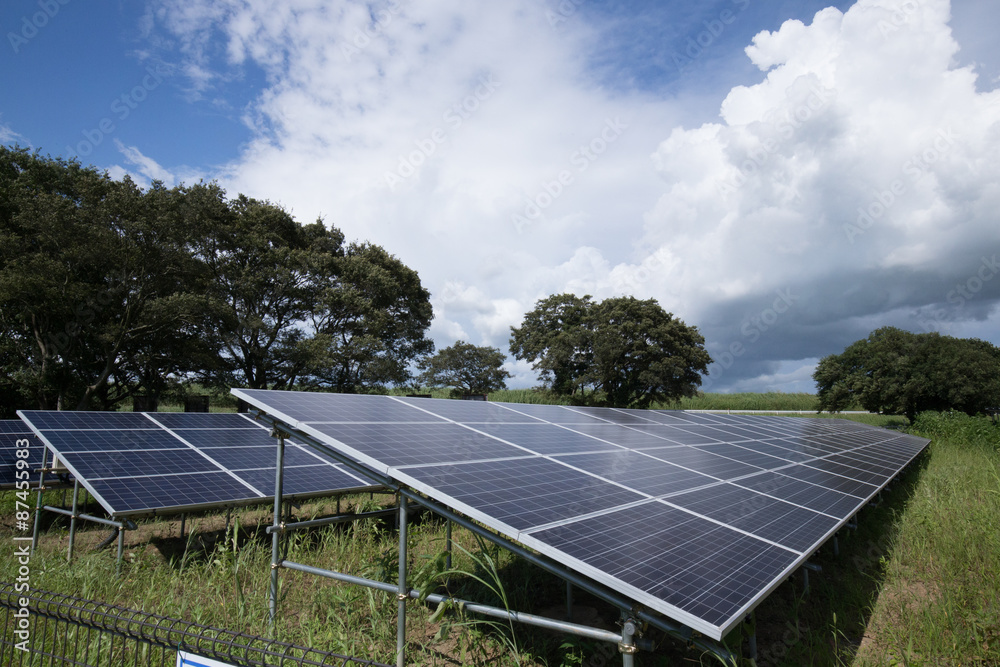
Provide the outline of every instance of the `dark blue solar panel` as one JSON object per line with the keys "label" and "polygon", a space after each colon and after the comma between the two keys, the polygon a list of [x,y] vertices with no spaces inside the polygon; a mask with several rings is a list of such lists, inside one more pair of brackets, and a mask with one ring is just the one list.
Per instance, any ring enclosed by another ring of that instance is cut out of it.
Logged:
{"label": "dark blue solar panel", "polygon": [[716,438],[689,432],[682,426],[675,427],[663,424],[655,426],[634,425],[630,426],[631,429],[640,432],[668,441],[665,443],[661,443],[655,446],[663,446],[664,444],[685,445],[717,444],[721,441]]}
{"label": "dark blue solar panel", "polygon": [[230,413],[179,413],[151,413],[149,416],[158,423],[171,430],[184,429],[226,429],[257,428],[262,430],[260,424],[240,414]]}
{"label": "dark blue solar panel", "polygon": [[461,503],[517,530],[521,530],[576,516],[583,513],[643,500],[643,496],[546,459],[536,457],[515,461],[481,462],[456,465],[417,467],[406,470],[408,475],[429,487],[440,490]]}
{"label": "dark blue solar panel", "polygon": [[546,422],[557,424],[597,424],[606,422],[600,419],[563,406],[532,404],[498,403],[496,404],[523,414],[535,417]]}
{"label": "dark blue solar panel", "polygon": [[415,398],[404,397],[397,400],[419,409],[425,409],[444,418],[461,423],[477,424],[488,423],[543,423],[538,420],[524,414],[502,407],[498,404],[479,401]]}
{"label": "dark blue solar panel", "polygon": [[31,434],[32,432],[30,428],[20,419],[12,419],[10,420],[0,420],[0,434]]}
{"label": "dark blue solar panel", "polygon": [[645,417],[646,412],[621,410],[613,408],[591,407],[574,407],[573,410],[614,424],[619,424],[626,425],[631,424],[648,425],[656,422]]}
{"label": "dark blue solar panel", "polygon": [[[286,467],[283,478],[283,496],[329,495],[332,489],[345,491],[369,488],[371,484],[352,475],[341,468],[332,468],[326,464]],[[273,468],[269,470],[240,470],[233,473],[269,494],[274,494],[275,476]]]}
{"label": "dark blue solar panel", "polygon": [[[26,411],[23,418],[38,430],[61,462],[94,495],[110,514],[117,516],[268,501],[274,488],[277,442],[263,426],[235,414],[205,413],[51,413],[43,411]],[[319,495],[375,486],[348,474],[342,466],[317,455],[311,450],[286,440],[285,465],[289,470],[288,494]],[[185,427],[170,431],[165,427],[169,424]],[[250,472],[237,474],[233,471],[253,468]],[[122,427],[140,424],[142,429]]]}
{"label": "dark blue solar panel", "polygon": [[729,484],[723,484],[672,496],[667,502],[778,544],[800,552],[807,551],[837,526],[839,520],[796,505]]}
{"label": "dark blue solar panel", "polygon": [[151,431],[141,430],[110,430],[106,431],[92,430],[43,430],[44,435],[51,446],[64,455],[74,452],[101,452],[134,451],[149,449],[173,449],[186,447],[183,443],[166,431],[158,430]]}
{"label": "dark blue solar panel", "polygon": [[89,481],[100,478],[111,479],[162,474],[170,474],[217,471],[218,467],[196,451],[189,448],[166,450],[145,450],[125,452],[74,453],[65,459],[72,462],[73,468],[80,477]]}
{"label": "dark blue solar panel", "polygon": [[539,423],[537,424],[514,424],[476,425],[475,428],[493,437],[525,448],[530,451],[545,455],[615,450],[622,450],[618,446],[580,433],[567,427]]}
{"label": "dark blue solar panel", "polygon": [[877,491],[877,487],[801,464],[795,464],[780,471],[782,475],[808,482],[836,491],[862,498],[871,498]]}
{"label": "dark blue solar panel", "polygon": [[141,413],[66,411],[19,411],[19,415],[38,429],[48,430],[61,429],[94,429],[98,430],[119,429],[158,429],[157,425],[153,423]]}
{"label": "dark blue solar panel", "polygon": [[651,496],[661,496],[681,492],[692,488],[719,483],[717,479],[670,464],[637,451],[622,450],[614,453],[594,453],[554,457],[559,461],[624,485]]}
{"label": "dark blue solar panel", "polygon": [[[509,422],[480,403],[472,408],[457,402],[411,399],[405,407],[419,407],[424,414],[474,424],[475,434],[454,424],[428,424],[398,418],[398,410],[379,423],[373,416],[386,405],[387,398],[234,390],[264,412],[301,430],[315,441],[341,451],[531,547],[709,636],[720,638],[869,499],[887,479],[927,445],[925,440],[846,421],[511,404],[498,405],[548,423],[522,424]],[[324,424],[330,415],[363,415],[353,423]]]}
{"label": "dark blue solar panel", "polygon": [[99,480],[86,483],[95,495],[110,506],[120,515],[175,511],[183,509],[242,503],[266,497],[267,489],[257,493],[229,474],[221,471],[200,473]]}
{"label": "dark blue solar panel", "polygon": [[388,396],[377,396],[338,394],[336,405],[331,405],[327,397],[332,394],[302,392],[255,390],[240,390],[247,399],[267,394],[269,403],[279,412],[285,409],[295,413],[301,422],[440,422],[445,421],[440,417],[432,416],[425,412]]}
{"label": "dark blue solar panel", "polygon": [[673,447],[667,448],[643,450],[645,454],[668,462],[718,479],[732,479],[759,472],[761,468],[747,464],[692,447]]}
{"label": "dark blue solar panel", "polygon": [[268,447],[274,449],[277,443],[276,439],[270,436],[269,431],[258,427],[251,426],[250,428],[224,429],[177,429],[172,431],[184,441],[192,446],[203,449],[210,448],[253,446]]}
{"label": "dark blue solar panel", "polygon": [[601,425],[576,425],[569,427],[576,431],[625,447],[633,449],[660,448],[668,446],[677,446],[681,444],[674,436],[683,435],[682,432],[664,427],[642,428],[625,427],[611,424]]}
{"label": "dark blue solar panel", "polygon": [[[275,446],[265,447],[229,447],[207,448],[200,450],[227,469],[234,470],[268,468],[273,479],[277,452]],[[286,444],[283,460],[285,466],[315,465],[320,464],[329,465],[329,460],[317,458],[314,454],[301,447]]]}
{"label": "dark blue solar panel", "polygon": [[695,618],[719,627],[752,604],[760,591],[785,573],[795,562],[797,554],[655,501],[643,505],[585,519],[532,534],[531,538],[545,547],[555,549],[584,564],[587,573],[597,579],[618,582],[618,588],[629,587],[635,597],[659,599],[681,611],[680,616],[690,624]]}
{"label": "dark blue solar panel", "polygon": [[455,462],[517,457],[526,455],[525,451],[456,424],[445,423],[435,424],[391,424],[315,424],[311,426],[323,434],[351,447],[363,447],[369,455],[378,458],[391,466],[402,466],[419,463]]}
{"label": "dark blue solar panel", "polygon": [[856,512],[864,501],[856,497],[772,472],[763,472],[731,483],[736,485],[817,511],[839,517],[850,517]]}
{"label": "dark blue solar panel", "polygon": [[[11,488],[17,488],[17,481],[27,481],[30,487],[37,487],[39,475],[34,471],[41,466],[43,450],[43,446],[25,424],[20,420],[0,420],[0,489]],[[19,450],[27,451],[27,458],[22,458],[17,455]],[[18,467],[18,460],[24,460],[22,467]],[[27,442],[27,447],[18,445]]]}

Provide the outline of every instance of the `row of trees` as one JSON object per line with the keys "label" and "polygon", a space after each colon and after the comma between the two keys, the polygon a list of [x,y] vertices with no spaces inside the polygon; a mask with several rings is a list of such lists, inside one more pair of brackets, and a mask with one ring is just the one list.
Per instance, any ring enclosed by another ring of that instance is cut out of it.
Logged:
{"label": "row of trees", "polygon": [[820,361],[814,374],[817,385],[820,410],[841,411],[856,403],[871,412],[905,415],[912,421],[918,412],[956,410],[975,415],[1000,404],[1000,348],[979,339],[960,339],[933,333],[916,334],[892,327],[885,327],[872,332],[869,336],[850,345],[841,354],[827,356]]}
{"label": "row of trees", "polygon": [[[538,301],[533,310],[526,314],[520,327],[511,327],[510,350],[516,358],[532,362],[544,385],[554,395],[583,403],[624,407],[647,407],[656,402],[670,402],[695,393],[711,360],[704,348],[704,340],[695,327],[688,326],[668,313],[654,300],[641,300],[630,297],[609,298],[601,302],[571,294],[558,294]],[[420,362],[423,373],[417,379],[426,386],[448,386],[456,388],[454,393],[486,393],[504,388],[509,373],[503,369],[504,355],[498,348],[479,347],[461,341]]]}
{"label": "row of trees", "polygon": [[432,319],[431,299],[416,273],[376,244],[347,243],[341,231],[318,222],[302,226],[280,207],[242,196],[230,200],[215,183],[168,189],[158,182],[144,192],[127,178],[117,181],[77,163],[42,157],[24,150],[0,147],[0,388],[6,403],[46,408],[108,409],[139,392],[155,397],[166,389],[170,378],[187,378],[211,387],[324,388],[345,392],[369,390],[408,381],[411,361],[434,350],[426,331]]}
{"label": "row of trees", "polygon": [[[110,409],[139,394],[154,400],[180,382],[212,387],[324,389],[341,392],[368,392],[411,383],[414,365],[421,371],[416,382],[480,394],[506,387],[505,355],[498,349],[459,342],[430,357],[434,344],[426,335],[432,316],[430,297],[416,273],[376,244],[347,242],[342,232],[319,221],[302,226],[279,206],[240,195],[230,199],[215,183],[167,188],[157,181],[144,191],[126,177],[121,182],[76,163],[0,146],[0,402],[8,416],[14,406],[71,409]],[[710,361],[701,334],[663,310],[654,300],[615,298],[599,302],[567,293],[540,300],[511,333],[510,349],[516,358],[531,361],[552,393],[592,403],[643,407],[694,393]]]}

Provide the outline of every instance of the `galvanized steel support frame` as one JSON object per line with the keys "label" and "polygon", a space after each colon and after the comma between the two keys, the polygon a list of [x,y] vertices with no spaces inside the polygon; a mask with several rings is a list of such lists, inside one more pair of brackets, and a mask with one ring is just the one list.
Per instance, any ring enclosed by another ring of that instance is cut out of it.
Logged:
{"label": "galvanized steel support frame", "polygon": [[116,574],[120,574],[124,555],[124,534],[126,530],[135,529],[135,524],[128,520],[117,521],[79,512],[79,480],[74,480],[72,508],[68,510],[64,508],[51,506],[43,504],[44,486],[44,478],[46,470],[47,448],[45,448],[39,473],[39,484],[37,489],[36,504],[33,522],[31,553],[36,552],[40,531],[41,512],[45,511],[70,517],[70,527],[67,552],[67,561],[71,561],[75,547],[77,520],[83,520],[113,527],[118,530],[117,541]]}
{"label": "galvanized steel support frame", "polygon": [[[629,618],[645,622],[686,643],[716,656],[726,664],[736,664],[737,656],[719,643],[694,633],[691,629],[640,608],[635,603],[565,567],[534,553],[512,541],[472,522],[438,502],[418,494],[385,475],[377,473],[338,451],[262,412],[258,412],[257,418],[272,427],[275,437],[294,437],[373,482],[400,493],[400,583],[396,586],[363,578],[286,561],[272,561],[272,580],[276,580],[276,568],[283,567],[342,581],[396,593],[399,601],[399,624],[397,630],[397,664],[402,665],[402,646],[406,639],[399,634],[405,631],[405,601],[407,597],[420,597],[419,591],[405,591],[405,540],[402,534],[405,528],[404,498],[423,506],[446,519],[449,538],[452,522],[509,551],[544,570],[630,614]],[[590,627],[452,599],[461,604],[466,611],[493,616],[499,614],[510,620],[601,640],[616,642],[623,655],[623,667],[633,667],[632,655],[639,646],[630,633],[626,638],[624,626],[621,635]],[[423,598],[433,603],[443,602],[446,598],[438,595],[428,595]],[[278,537],[278,517],[276,513],[274,539]],[[650,648],[650,643],[642,641],[643,648]],[[276,488],[276,504],[281,501]],[[275,476],[281,478],[280,465]],[[634,634],[636,625],[629,626]]]}

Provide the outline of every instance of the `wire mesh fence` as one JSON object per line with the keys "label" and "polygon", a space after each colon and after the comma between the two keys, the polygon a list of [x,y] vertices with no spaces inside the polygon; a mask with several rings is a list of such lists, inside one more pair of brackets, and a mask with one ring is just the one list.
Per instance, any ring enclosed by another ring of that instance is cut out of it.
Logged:
{"label": "wire mesh fence", "polygon": [[356,666],[387,667],[383,664],[231,631],[56,593],[36,590],[19,592],[13,583],[0,583],[0,615],[3,629],[0,644],[0,665],[14,667],[43,667],[73,665],[86,667],[173,666],[177,664],[177,650],[184,651],[245,667],[352,667]]}

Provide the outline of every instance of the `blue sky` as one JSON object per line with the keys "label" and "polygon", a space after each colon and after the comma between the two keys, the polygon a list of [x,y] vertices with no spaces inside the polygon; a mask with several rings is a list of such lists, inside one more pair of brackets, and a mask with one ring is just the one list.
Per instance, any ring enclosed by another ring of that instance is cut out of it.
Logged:
{"label": "blue sky", "polygon": [[[702,331],[716,362],[706,384],[713,391],[811,390],[814,363],[882,325],[979,337],[998,343],[1000,212],[1000,52],[990,31],[1000,23],[1000,5],[972,0],[621,2],[581,0],[470,3],[457,0],[361,2],[218,0],[103,2],[11,0],[0,7],[0,140],[83,162],[139,182],[217,180],[229,190],[282,204],[304,223],[321,217],[354,239],[376,241],[419,271],[435,302],[434,337],[440,348],[460,339],[507,349],[508,331],[539,298],[565,290],[602,298],[625,294],[651,299]],[[518,387],[535,384],[529,365],[510,359]]]}

